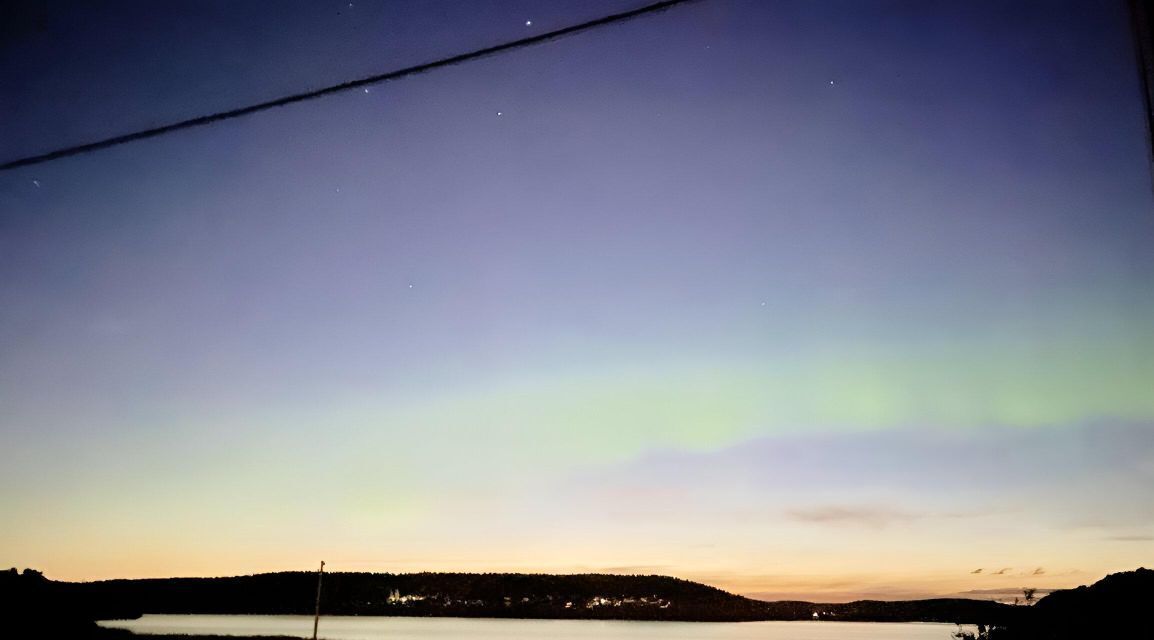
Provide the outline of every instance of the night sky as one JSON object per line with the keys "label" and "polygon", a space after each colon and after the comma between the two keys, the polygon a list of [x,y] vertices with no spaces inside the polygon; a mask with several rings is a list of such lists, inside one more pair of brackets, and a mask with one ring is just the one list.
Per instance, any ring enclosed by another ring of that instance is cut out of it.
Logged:
{"label": "night sky", "polygon": [[[1150,561],[1154,538],[1154,209],[1142,101],[1124,2],[708,1],[519,51],[192,130],[0,174],[0,566],[35,566],[54,579],[237,574],[328,565],[335,570],[602,571],[670,574],[768,598],[900,597],[1082,584]],[[290,2],[13,2],[0,11],[0,162],[357,78],[554,29],[645,3],[629,1],[398,1]]]}

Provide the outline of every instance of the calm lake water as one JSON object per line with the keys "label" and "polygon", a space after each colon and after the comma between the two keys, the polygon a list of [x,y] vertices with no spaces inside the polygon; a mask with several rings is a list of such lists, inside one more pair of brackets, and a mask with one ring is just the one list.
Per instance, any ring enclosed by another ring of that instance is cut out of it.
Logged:
{"label": "calm lake water", "polygon": [[[609,621],[511,620],[448,618],[347,617],[336,616],[321,618],[319,636],[331,640],[700,640],[949,640],[957,626],[944,624],[924,624],[852,623],[809,621],[791,622],[703,623]],[[311,638],[313,618],[309,616],[289,616],[145,615],[139,620],[102,622],[104,626],[156,634],[275,635]]]}

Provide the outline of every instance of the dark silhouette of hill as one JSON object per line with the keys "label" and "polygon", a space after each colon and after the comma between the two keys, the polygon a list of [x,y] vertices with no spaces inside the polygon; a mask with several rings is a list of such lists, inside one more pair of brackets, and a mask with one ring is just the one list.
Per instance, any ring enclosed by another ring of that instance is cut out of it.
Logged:
{"label": "dark silhouette of hill", "polygon": [[878,601],[868,600],[828,605],[810,605],[828,609],[832,615],[825,618],[840,620],[882,622],[937,622],[971,624],[984,619],[988,623],[1007,624],[1016,619],[1020,612],[1017,607],[984,600],[953,598],[898,601]]}
{"label": "dark silhouette of hill", "polygon": [[1134,571],[1112,574],[1091,585],[1053,592],[1040,600],[1015,623],[1005,628],[992,630],[988,637],[997,640],[1074,640],[1122,638],[1154,638],[1154,623],[1150,616],[1150,605],[1154,600],[1154,570],[1140,568]]}
{"label": "dark silhouette of hill", "polygon": [[[662,576],[427,573],[409,574],[326,573],[320,608],[329,615],[376,615],[663,620],[752,620],[765,618],[765,604],[698,583]],[[74,584],[70,587],[79,599],[111,605],[122,602],[146,613],[283,614],[312,614],[316,576],[313,572],[285,572],[240,577],[121,580]]]}
{"label": "dark silhouette of hill", "polygon": [[104,636],[104,630],[97,627],[94,620],[137,616],[140,612],[130,609],[120,609],[112,603],[100,603],[77,598],[72,595],[74,585],[48,580],[40,572],[27,568],[21,573],[14,568],[0,572],[0,618],[4,627],[0,637],[10,638],[54,637],[84,639]]}
{"label": "dark silhouette of hill", "polygon": [[[705,585],[666,576],[428,573],[406,574],[343,573],[326,574],[321,606],[325,615],[364,615],[706,621],[801,620],[814,619],[857,621],[970,623],[983,625],[980,637],[992,640],[1084,640],[1090,638],[1154,638],[1154,628],[1145,606],[1154,600],[1154,571],[1142,568],[1135,571],[1112,574],[1092,585],[1053,592],[1031,607],[964,599],[937,599],[889,602],[877,601],[825,604],[800,601],[761,602]],[[79,583],[51,581],[33,569],[0,571],[0,614],[6,622],[6,638],[63,637],[110,640],[133,637],[125,632],[97,628],[95,620],[137,617],[145,613],[258,614],[312,614],[317,574],[310,572],[286,572],[234,577],[119,580]]]}
{"label": "dark silhouette of hill", "polygon": [[[963,599],[942,599],[896,602],[867,601],[833,604],[819,604],[797,601],[765,602],[736,595],[702,584],[666,576],[585,574],[574,575],[435,573],[396,574],[378,573],[326,573],[321,605],[324,615],[447,616],[466,617],[702,621],[809,620],[814,618],[851,621],[983,622],[1008,620],[1017,610],[997,603]],[[114,580],[84,583],[55,582],[41,578],[43,585],[37,593],[89,620],[134,617],[144,613],[191,614],[313,614],[316,574],[311,572],[282,572],[235,577]]]}

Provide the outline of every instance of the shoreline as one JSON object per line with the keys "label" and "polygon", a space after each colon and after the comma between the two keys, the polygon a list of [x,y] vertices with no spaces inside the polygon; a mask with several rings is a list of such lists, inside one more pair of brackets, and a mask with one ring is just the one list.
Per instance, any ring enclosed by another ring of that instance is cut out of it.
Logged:
{"label": "shoreline", "polygon": [[[465,616],[394,615],[368,614],[340,614],[326,615],[322,613],[320,617],[322,624],[327,619],[401,619],[448,620],[494,622],[549,622],[647,624],[704,626],[709,625],[792,624],[836,623],[841,624],[958,626],[958,623],[935,621],[887,621],[865,620],[811,619],[734,620],[730,621],[655,619],[651,620],[614,618],[572,618]],[[147,613],[138,618],[125,619],[95,620],[97,625],[105,629],[131,630],[126,626],[116,626],[115,623],[134,622],[149,616],[178,617],[247,618],[297,618],[311,622],[314,616],[306,614],[264,614],[242,613],[220,614],[198,613]],[[964,623],[960,626],[974,626]],[[159,634],[164,635],[182,635],[178,634]],[[242,637],[238,636],[221,636],[226,637]],[[267,638],[272,636],[257,636]]]}

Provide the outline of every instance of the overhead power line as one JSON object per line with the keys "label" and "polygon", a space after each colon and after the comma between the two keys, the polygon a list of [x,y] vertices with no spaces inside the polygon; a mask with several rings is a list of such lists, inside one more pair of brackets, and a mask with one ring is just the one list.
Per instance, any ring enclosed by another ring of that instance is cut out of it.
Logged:
{"label": "overhead power line", "polygon": [[552,31],[404,68],[249,105],[184,120],[152,128],[4,162],[0,167],[0,172],[100,150],[128,143],[252,114],[291,104],[315,99],[361,87],[390,81],[450,66],[555,40],[567,36],[626,21],[667,10],[678,5],[687,4],[698,0],[663,0],[639,8],[610,15]]}
{"label": "overhead power line", "polygon": [[1154,175],[1154,7],[1146,0],[1130,0],[1129,4],[1130,10],[1139,78],[1142,85],[1147,126],[1148,160],[1153,177]]}

